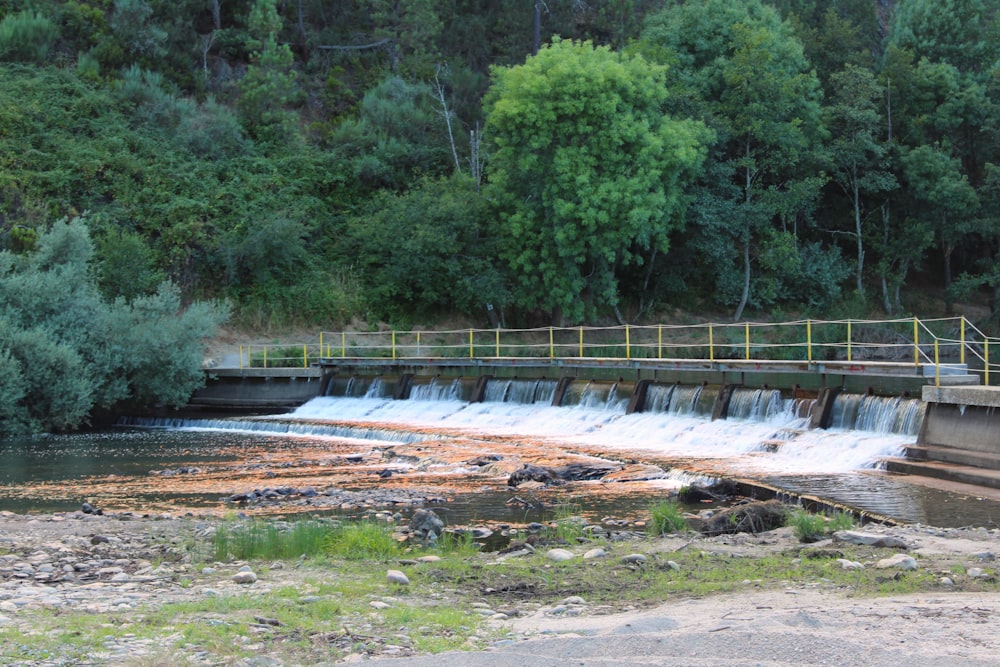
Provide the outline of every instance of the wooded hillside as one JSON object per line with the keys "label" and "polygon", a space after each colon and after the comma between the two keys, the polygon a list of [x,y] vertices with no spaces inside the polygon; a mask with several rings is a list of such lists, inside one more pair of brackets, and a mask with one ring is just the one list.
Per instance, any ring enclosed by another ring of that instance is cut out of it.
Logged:
{"label": "wooded hillside", "polygon": [[57,220],[82,219],[94,244],[93,274],[105,298],[130,302],[155,294],[165,277],[179,286],[183,299],[226,298],[243,325],[342,324],[355,317],[407,325],[451,314],[486,320],[489,303],[508,326],[612,318],[639,321],[667,308],[722,311],[737,319],[789,311],[840,317],[911,312],[912,284],[943,290],[946,300],[987,299],[1000,315],[1000,44],[998,4],[991,0],[711,0],[696,2],[624,0],[0,0],[0,249],[28,255]]}

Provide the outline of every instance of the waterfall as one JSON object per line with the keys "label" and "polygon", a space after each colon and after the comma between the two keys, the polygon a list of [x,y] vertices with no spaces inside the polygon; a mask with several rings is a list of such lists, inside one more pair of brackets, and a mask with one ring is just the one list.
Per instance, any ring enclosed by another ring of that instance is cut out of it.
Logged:
{"label": "waterfall", "polygon": [[429,383],[423,384],[413,385],[410,390],[410,400],[425,401],[456,401],[461,399],[461,382],[458,378],[448,383],[440,383],[437,378],[432,378]]}
{"label": "waterfall", "polygon": [[909,398],[854,394],[840,394],[834,399],[830,428],[835,429],[850,429],[878,433],[914,436],[918,434],[923,421],[924,405],[922,401]]}
{"label": "waterfall", "polygon": [[731,395],[726,419],[733,419],[747,421],[769,421],[780,415],[792,412],[793,402],[782,398],[780,391],[776,390],[736,388]]}

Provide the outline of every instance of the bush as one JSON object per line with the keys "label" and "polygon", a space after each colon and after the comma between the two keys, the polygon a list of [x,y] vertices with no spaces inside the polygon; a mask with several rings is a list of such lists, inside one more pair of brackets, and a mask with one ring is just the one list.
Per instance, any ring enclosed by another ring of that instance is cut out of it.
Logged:
{"label": "bush", "polygon": [[687,524],[683,508],[679,503],[671,501],[662,501],[650,506],[651,519],[647,529],[650,534],[660,536],[683,531],[687,529]]}
{"label": "bush", "polygon": [[42,64],[48,59],[49,52],[59,33],[57,25],[41,14],[30,10],[8,15],[0,22],[0,60],[15,62],[28,62]]}

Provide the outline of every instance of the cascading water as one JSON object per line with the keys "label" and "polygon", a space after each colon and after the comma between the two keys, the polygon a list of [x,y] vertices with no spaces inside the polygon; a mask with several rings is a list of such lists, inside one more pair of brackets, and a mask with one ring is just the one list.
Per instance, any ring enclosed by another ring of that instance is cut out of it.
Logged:
{"label": "cascading water", "polygon": [[461,382],[458,378],[448,383],[439,382],[437,378],[432,378],[431,382],[424,384],[418,384],[413,386],[410,391],[410,400],[423,401],[457,401],[461,399]]}
{"label": "cascading water", "polygon": [[836,397],[833,405],[831,417],[831,428],[867,431],[883,434],[894,434],[908,436],[918,436],[922,424],[924,413],[924,403],[916,399],[870,395],[842,394]]}

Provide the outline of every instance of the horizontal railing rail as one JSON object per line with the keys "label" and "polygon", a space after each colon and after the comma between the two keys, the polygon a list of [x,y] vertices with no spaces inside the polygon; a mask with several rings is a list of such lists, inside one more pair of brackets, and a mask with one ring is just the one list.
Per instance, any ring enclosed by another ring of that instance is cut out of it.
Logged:
{"label": "horizontal railing rail", "polygon": [[816,364],[827,362],[885,362],[933,367],[939,384],[940,374],[965,369],[980,376],[986,386],[996,376],[997,364],[990,359],[1000,339],[988,336],[964,317],[924,319],[908,318],[877,320],[800,320],[784,322],[759,322],[557,327],[510,329],[399,330],[320,332],[318,342],[252,345],[241,348],[241,365],[266,368],[295,368],[342,359],[389,359],[402,361],[420,359],[480,360],[539,359],[661,360],[717,363],[727,361],[795,361]]}

